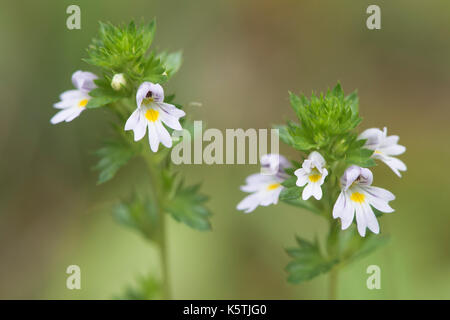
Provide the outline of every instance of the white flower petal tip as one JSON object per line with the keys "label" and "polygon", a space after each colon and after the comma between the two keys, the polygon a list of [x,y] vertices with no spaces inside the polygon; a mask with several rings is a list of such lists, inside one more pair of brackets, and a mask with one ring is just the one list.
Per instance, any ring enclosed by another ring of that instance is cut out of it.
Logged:
{"label": "white flower petal tip", "polygon": [[[286,168],[291,167],[289,161],[283,156],[276,154],[269,154],[261,157],[262,172],[251,175],[246,179],[246,184],[240,188],[243,191],[251,194],[244,198],[237,206],[237,210],[240,210],[249,213],[253,211],[259,206],[268,206],[272,204],[277,204],[281,191],[285,188],[280,184],[288,177],[284,170]],[[273,168],[272,173],[277,167],[277,171],[272,174],[268,174],[268,170],[272,170],[269,168]]]}
{"label": "white flower petal tip", "polygon": [[397,176],[401,177],[400,171],[406,171],[407,169],[406,165],[400,160],[394,157],[395,156],[403,154],[407,149],[403,146],[398,144],[399,137],[394,135],[392,136],[387,136],[387,129],[386,127],[382,130],[375,128],[367,129],[359,135],[358,139],[363,139],[367,140],[365,144],[365,148],[375,151],[372,156],[374,159],[378,159],[385,163]]}
{"label": "white flower petal tip", "polygon": [[151,151],[158,152],[160,142],[167,148],[172,148],[172,138],[164,125],[175,130],[183,130],[178,118],[185,116],[185,112],[172,105],[163,102],[164,96],[164,92],[162,88],[159,84],[153,84],[149,82],[145,82],[140,85],[136,97],[138,107],[130,116],[125,125],[124,131],[134,130],[134,140],[139,141],[144,137],[148,128],[148,138]]}
{"label": "white flower petal tip", "polygon": [[72,76],[72,81],[77,90],[70,90],[63,92],[60,96],[61,101],[54,104],[55,109],[62,109],[53,116],[50,121],[51,124],[57,124],[63,122],[70,122],[79,116],[86,108],[86,106],[90,99],[89,92],[96,87],[95,83],[93,81],[98,77],[94,74],[89,72],[77,71]]}
{"label": "white flower petal tip", "polygon": [[325,168],[326,164],[325,160],[319,152],[313,151],[303,163],[301,168],[297,169],[294,173],[297,177],[296,185],[300,187],[304,187],[302,194],[302,199],[305,200],[309,199],[311,196],[318,200],[322,199],[322,191],[321,187],[328,173],[327,169]]}
{"label": "white flower petal tip", "polygon": [[341,192],[338,197],[333,208],[333,219],[340,218],[343,231],[347,229],[352,223],[355,217],[359,234],[365,238],[367,228],[373,233],[378,234],[380,230],[378,222],[374,213],[372,207],[384,213],[389,213],[394,211],[387,202],[394,200],[395,196],[390,192],[384,189],[372,186],[373,177],[370,170],[356,166],[351,166],[346,170],[341,179]]}

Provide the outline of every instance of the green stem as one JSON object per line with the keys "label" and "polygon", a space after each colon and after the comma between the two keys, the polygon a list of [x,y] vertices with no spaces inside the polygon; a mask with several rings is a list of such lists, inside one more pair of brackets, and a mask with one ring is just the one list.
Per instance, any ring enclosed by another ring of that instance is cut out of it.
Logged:
{"label": "green stem", "polygon": [[156,167],[158,167],[153,163],[153,159],[146,157],[146,160],[151,181],[151,189],[153,194],[153,198],[156,202],[156,205],[158,209],[159,224],[159,228],[158,237],[156,238],[156,242],[159,248],[160,254],[160,260],[162,283],[163,294],[163,298],[168,300],[171,299],[171,294],[169,276],[168,260],[166,234],[166,222],[165,224],[166,215],[162,208],[163,199],[164,195],[162,193],[162,187],[160,183],[161,179],[158,174]]}
{"label": "green stem", "polygon": [[171,299],[170,285],[169,276],[167,246],[166,237],[165,214],[160,211],[161,215],[160,216],[160,235],[158,243],[160,251],[161,263],[161,268],[163,283],[163,294],[164,298],[168,300]]}
{"label": "green stem", "polygon": [[339,268],[335,267],[330,271],[329,280],[329,299],[332,300],[337,300],[338,288],[338,269]]}

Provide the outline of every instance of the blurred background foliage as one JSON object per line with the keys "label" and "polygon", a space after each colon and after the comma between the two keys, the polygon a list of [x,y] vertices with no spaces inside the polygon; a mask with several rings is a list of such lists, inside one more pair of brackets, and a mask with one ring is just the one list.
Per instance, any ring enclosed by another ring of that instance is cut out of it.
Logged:
{"label": "blurred background foliage", "polygon": [[[358,88],[361,114],[364,118],[361,129],[387,126],[389,134],[399,134],[408,151],[402,157],[409,169],[400,180],[384,165],[376,166],[374,185],[390,189],[398,198],[392,203],[397,212],[382,217],[382,232],[392,236],[388,245],[345,270],[340,277],[339,297],[344,298],[377,299],[450,298],[450,218],[447,200],[450,189],[449,111],[450,91],[450,2],[443,0],[421,1],[300,1],[296,0],[220,1],[67,1],[24,1],[2,0],[0,15],[0,165],[0,298],[40,299],[45,298],[101,299],[122,296],[127,288],[149,272],[159,273],[158,254],[140,235],[118,225],[111,216],[111,207],[117,199],[131,190],[130,184],[144,169],[138,161],[119,173],[118,178],[100,187],[96,186],[97,174],[91,170],[97,159],[94,154],[109,131],[103,110],[87,112],[70,124],[51,126],[48,119],[56,112],[52,107],[61,92],[71,88],[70,76],[77,69],[88,70],[85,49],[97,32],[99,20],[116,23],[157,19],[156,47],[171,51],[184,49],[184,65],[165,90],[177,92],[180,103],[201,102],[203,107],[187,108],[193,119],[202,119],[209,128],[265,128],[295,117],[288,103],[288,90],[308,94],[332,87],[339,79],[346,93]],[[284,204],[259,209],[246,216],[234,208],[244,195],[239,189],[246,176],[258,170],[257,165],[187,165],[182,168],[193,182],[204,181],[202,190],[211,197],[213,232],[200,233],[174,221],[169,224],[169,256],[174,298],[184,299],[263,298],[279,299],[326,298],[327,278],[323,276],[301,285],[288,285],[283,269],[289,259],[283,248],[293,246],[295,233],[311,240],[317,230],[323,235],[327,224],[315,216]],[[380,4],[382,12],[382,30],[370,32],[365,26],[368,4]],[[82,272],[82,290],[66,290],[66,267],[71,264],[80,265]],[[80,5],[82,13],[82,30],[66,29],[66,8],[71,4]],[[366,289],[366,268],[372,264],[380,265],[382,272],[382,290]],[[295,152],[282,145],[281,152],[292,158],[299,158]]]}

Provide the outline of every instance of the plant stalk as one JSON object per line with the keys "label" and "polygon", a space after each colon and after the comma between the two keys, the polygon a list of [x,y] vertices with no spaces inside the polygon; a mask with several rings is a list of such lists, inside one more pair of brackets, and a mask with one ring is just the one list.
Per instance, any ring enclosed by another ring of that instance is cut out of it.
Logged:
{"label": "plant stalk", "polygon": [[160,258],[161,273],[162,283],[162,287],[163,299],[171,300],[171,294],[169,277],[168,256],[166,230],[166,213],[162,210],[163,196],[164,196],[161,191],[162,186],[160,184],[160,177],[158,177],[158,172],[154,169],[157,169],[151,158],[146,158],[147,165],[151,181],[151,188],[153,195],[153,199],[156,199],[156,205],[158,209],[159,225],[159,230],[156,242],[159,248]]}
{"label": "plant stalk", "polygon": [[335,267],[330,271],[329,282],[329,300],[336,300],[339,298],[337,297],[338,291],[338,269],[339,268]]}

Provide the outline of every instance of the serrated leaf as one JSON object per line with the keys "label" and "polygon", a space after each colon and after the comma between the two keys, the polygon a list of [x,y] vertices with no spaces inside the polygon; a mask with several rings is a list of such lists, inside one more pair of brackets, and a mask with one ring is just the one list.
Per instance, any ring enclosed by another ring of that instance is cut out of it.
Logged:
{"label": "serrated leaf", "polygon": [[152,240],[158,236],[159,220],[158,208],[154,199],[146,197],[135,191],[130,198],[130,199],[122,201],[113,208],[113,214],[118,222],[126,226],[137,230],[143,234],[146,237]]}
{"label": "serrated leaf", "polygon": [[209,219],[211,215],[210,211],[203,205],[208,199],[207,197],[199,193],[199,189],[200,185],[196,185],[185,187],[181,183],[175,195],[172,199],[171,198],[165,206],[165,210],[172,215],[174,219],[187,225],[195,229],[203,231],[210,230],[211,226]]}
{"label": "serrated leaf", "polygon": [[99,176],[97,183],[101,184],[106,182],[113,178],[118,170],[132,158],[135,154],[135,150],[123,139],[117,139],[119,140],[112,141],[105,143],[105,146],[98,150],[96,153],[101,159],[93,169],[100,171]]}
{"label": "serrated leaf", "polygon": [[321,253],[317,242],[313,243],[297,237],[297,247],[288,249],[286,250],[288,254],[292,259],[288,264],[285,269],[288,273],[288,281],[297,284],[311,279],[321,274],[329,271],[338,261],[337,259],[331,260],[324,257]]}

